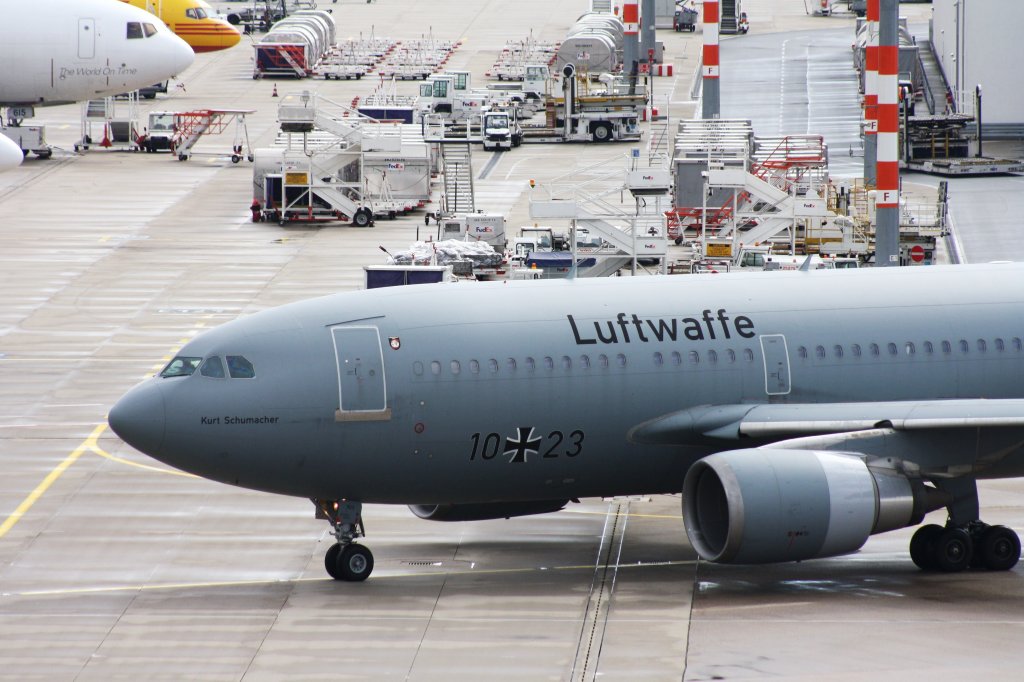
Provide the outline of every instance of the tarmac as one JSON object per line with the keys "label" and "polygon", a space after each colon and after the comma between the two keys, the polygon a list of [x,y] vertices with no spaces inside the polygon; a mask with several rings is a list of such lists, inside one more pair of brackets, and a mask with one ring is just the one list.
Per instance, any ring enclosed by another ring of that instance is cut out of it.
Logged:
{"label": "tarmac", "polygon": [[[404,508],[373,505],[363,510],[377,568],[361,585],[335,582],[325,574],[322,557],[333,540],[308,501],[240,490],[175,472],[125,446],[106,426],[106,411],[128,388],[163,365],[188,338],[232,318],[284,303],[362,286],[362,265],[383,262],[379,247],[404,250],[423,226],[422,212],[380,222],[372,229],[251,223],[251,164],[229,161],[230,138],[204,140],[193,159],[96,149],[75,155],[81,108],[73,105],[38,112],[58,153],[0,176],[0,509],[0,680],[745,680],[769,678],[820,680],[1018,679],[1024,660],[1024,567],[1004,573],[922,574],[906,551],[912,528],[876,536],[855,556],[774,566],[721,566],[698,561],[685,538],[678,496],[584,501],[554,515],[448,525],[420,520]],[[368,32],[411,40],[425,33],[464,41],[448,65],[484,73],[507,39],[559,40],[584,7],[583,3],[382,1],[332,3],[341,38]],[[267,146],[276,134],[274,82],[282,93],[312,87],[340,102],[370,92],[372,81],[253,80],[251,44],[200,56],[168,95],[145,107],[255,109],[247,129],[256,146]],[[513,226],[527,223],[531,178],[541,186],[567,173],[584,182],[596,164],[624,164],[630,145],[530,145],[502,155],[477,187],[478,205],[508,215]],[[690,91],[701,34],[659,32],[677,76],[659,81],[672,117],[693,115]],[[747,0],[753,31],[850,25],[852,17],[811,18],[794,2]],[[980,484],[985,521],[1024,529],[1024,484],[1011,479]],[[474,168],[480,173],[492,154],[474,151]]]}

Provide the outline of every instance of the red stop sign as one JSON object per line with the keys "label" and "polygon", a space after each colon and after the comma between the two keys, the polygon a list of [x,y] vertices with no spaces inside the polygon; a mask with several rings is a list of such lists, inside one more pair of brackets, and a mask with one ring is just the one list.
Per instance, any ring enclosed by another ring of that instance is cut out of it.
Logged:
{"label": "red stop sign", "polygon": [[915,262],[922,262],[925,257],[925,253],[924,248],[920,245],[914,245],[910,250],[910,258]]}

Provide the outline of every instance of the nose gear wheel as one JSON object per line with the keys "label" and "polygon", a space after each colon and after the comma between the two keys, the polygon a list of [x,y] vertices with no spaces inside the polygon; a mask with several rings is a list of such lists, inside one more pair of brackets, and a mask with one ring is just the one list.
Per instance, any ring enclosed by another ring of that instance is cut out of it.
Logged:
{"label": "nose gear wheel", "polygon": [[355,539],[366,536],[361,514],[362,503],[342,500],[315,500],[316,516],[329,522],[337,542],[328,549],[324,559],[326,572],[336,580],[348,582],[360,582],[366,580],[372,572],[374,565],[373,555],[367,547],[355,543]]}

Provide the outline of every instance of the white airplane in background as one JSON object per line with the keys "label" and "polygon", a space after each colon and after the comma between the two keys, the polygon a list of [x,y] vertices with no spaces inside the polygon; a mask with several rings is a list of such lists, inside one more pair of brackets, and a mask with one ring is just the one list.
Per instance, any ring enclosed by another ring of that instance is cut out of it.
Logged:
{"label": "white airplane in background", "polygon": [[24,157],[23,153],[19,146],[5,136],[0,135],[0,172],[9,170],[19,166]]}
{"label": "white airplane in background", "polygon": [[0,2],[0,62],[4,67],[0,79],[0,106],[33,106],[69,103],[131,91],[174,77],[190,66],[196,57],[193,50],[158,19],[141,9],[109,0],[35,0],[31,2]]}

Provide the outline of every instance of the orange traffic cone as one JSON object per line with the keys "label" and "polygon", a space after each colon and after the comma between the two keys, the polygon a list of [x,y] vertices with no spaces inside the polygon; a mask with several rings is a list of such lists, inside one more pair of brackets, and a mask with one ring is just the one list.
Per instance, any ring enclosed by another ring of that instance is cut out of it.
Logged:
{"label": "orange traffic cone", "polygon": [[276,86],[276,82],[273,87],[272,97],[278,97],[277,87]]}

